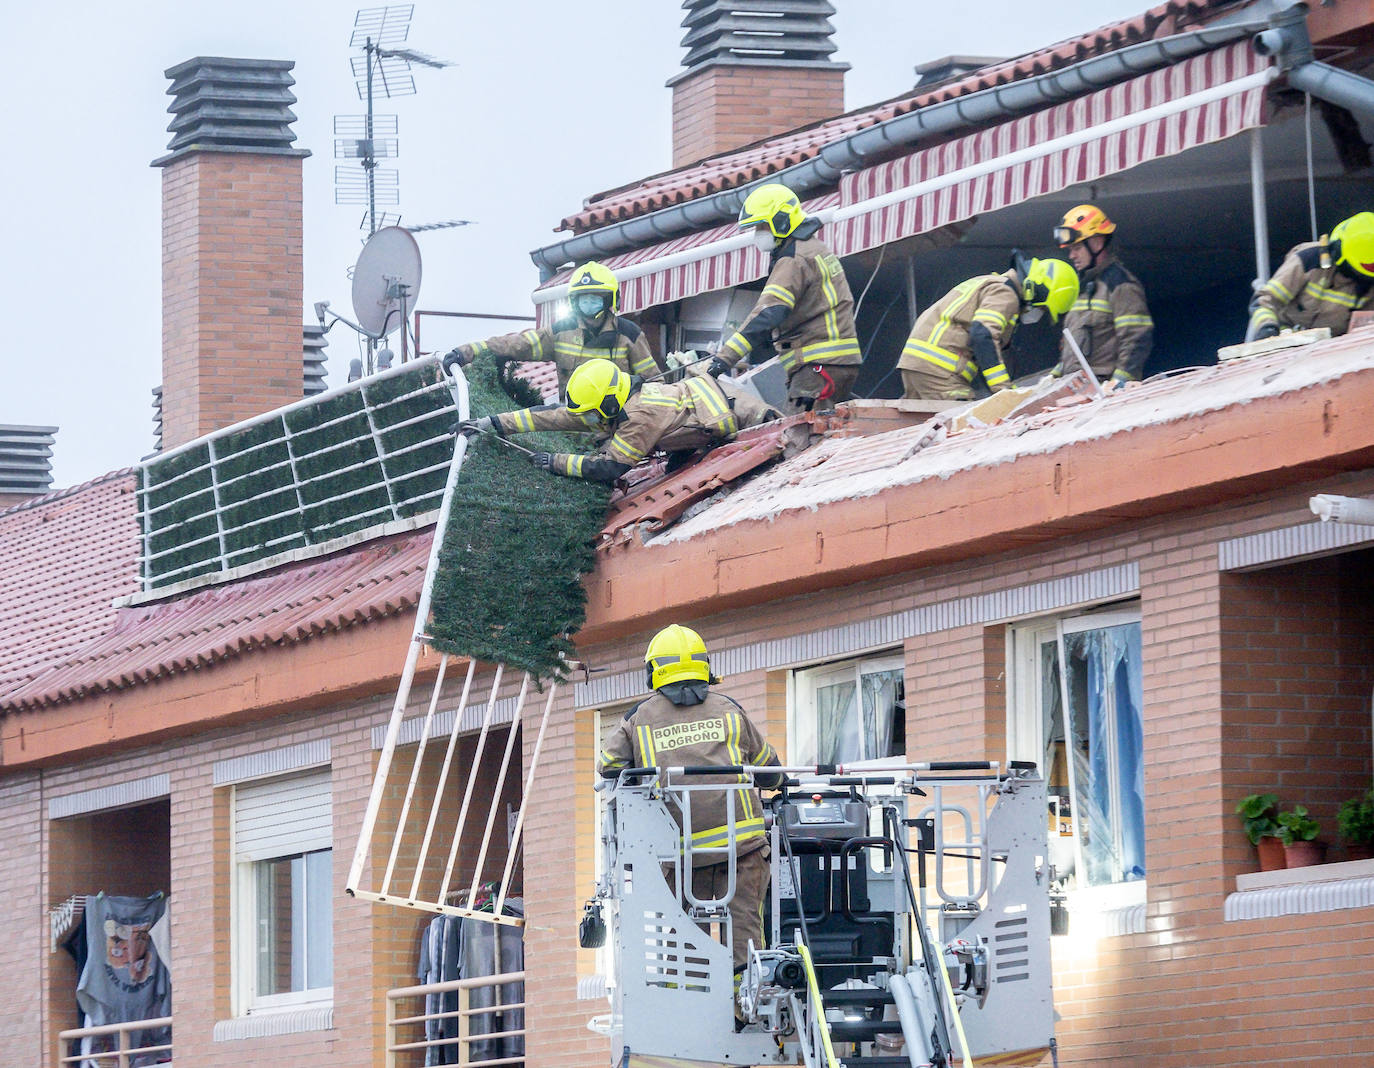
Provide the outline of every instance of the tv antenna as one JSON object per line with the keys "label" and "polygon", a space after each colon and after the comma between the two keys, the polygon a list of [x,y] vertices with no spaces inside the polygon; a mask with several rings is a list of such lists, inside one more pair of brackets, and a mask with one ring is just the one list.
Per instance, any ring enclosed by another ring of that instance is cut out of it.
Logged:
{"label": "tv antenna", "polygon": [[360,226],[371,236],[400,222],[400,213],[378,212],[378,206],[399,207],[399,175],[395,168],[379,167],[379,160],[395,159],[399,153],[398,120],[395,114],[376,115],[374,105],[377,94],[390,98],[416,94],[413,66],[441,69],[454,64],[402,46],[408,37],[414,4],[406,4],[357,10],[349,47],[361,49],[361,54],[352,57],[351,66],[359,97],[367,106],[363,115],[336,115],[335,120],[335,160],[358,160],[360,167],[335,164],[336,204],[359,204],[367,207]]}
{"label": "tv antenna", "polygon": [[401,331],[401,363],[409,359],[408,338],[408,317],[418,298],[422,274],[420,250],[415,239],[408,230],[398,226],[388,226],[378,230],[367,240],[352,271],[352,301],[356,322],[330,311],[329,301],[317,302],[314,307],[322,329],[326,334],[337,322],[343,322],[367,340],[367,374],[389,364],[389,350],[383,349],[379,358],[375,356],[377,346],[399,327]]}

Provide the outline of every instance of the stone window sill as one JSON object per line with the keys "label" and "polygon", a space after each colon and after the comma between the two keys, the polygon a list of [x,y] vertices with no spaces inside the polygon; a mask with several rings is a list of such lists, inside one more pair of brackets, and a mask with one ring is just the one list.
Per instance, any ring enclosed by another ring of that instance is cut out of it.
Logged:
{"label": "stone window sill", "polygon": [[1226,897],[1223,917],[1229,921],[1315,913],[1353,908],[1374,907],[1374,860],[1359,860],[1264,872],[1247,873],[1237,876],[1235,892]]}

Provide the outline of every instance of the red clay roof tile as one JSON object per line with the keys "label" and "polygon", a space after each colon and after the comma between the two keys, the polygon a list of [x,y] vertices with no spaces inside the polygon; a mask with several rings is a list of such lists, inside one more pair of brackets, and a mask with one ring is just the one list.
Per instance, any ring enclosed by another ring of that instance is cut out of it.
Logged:
{"label": "red clay roof tile", "polygon": [[923,92],[913,91],[882,103],[831,118],[679,168],[590,196],[581,211],[564,218],[557,229],[581,233],[757,180],[814,156],[827,144],[856,131],[919,108],[995,86],[1045,73],[1120,47],[1173,33],[1233,4],[1237,0],[1169,0],[1139,15],[1104,26],[1088,33],[988,67]]}

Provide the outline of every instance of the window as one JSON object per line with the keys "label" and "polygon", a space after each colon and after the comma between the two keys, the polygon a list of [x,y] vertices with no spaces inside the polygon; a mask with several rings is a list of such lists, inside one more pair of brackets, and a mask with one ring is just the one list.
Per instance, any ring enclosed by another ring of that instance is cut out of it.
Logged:
{"label": "window", "polygon": [[789,762],[850,764],[905,754],[904,664],[900,653],[845,661],[795,672],[792,679],[792,698],[789,702]]}
{"label": "window", "polygon": [[1051,854],[1060,887],[1069,891],[1135,882],[1145,879],[1143,754],[1140,623],[1138,610],[1102,612],[1012,626],[1009,648],[1009,746],[1012,759],[1034,760],[1046,772],[1050,798]]}
{"label": "window", "polygon": [[240,1015],[332,1001],[332,812],[329,769],[320,770],[236,786],[234,796],[234,850],[236,874],[234,892],[236,1011]]}

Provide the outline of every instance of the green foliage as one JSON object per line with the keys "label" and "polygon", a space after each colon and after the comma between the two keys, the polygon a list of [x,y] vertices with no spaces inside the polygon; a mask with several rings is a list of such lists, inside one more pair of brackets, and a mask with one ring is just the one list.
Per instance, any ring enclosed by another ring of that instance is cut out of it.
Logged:
{"label": "green foliage", "polygon": [[1351,844],[1374,845],[1374,785],[1362,795],[1348,799],[1341,804],[1337,817],[1339,834],[1344,841]]}
{"label": "green foliage", "polygon": [[1279,828],[1275,815],[1278,798],[1274,793],[1249,795],[1241,800],[1236,807],[1235,812],[1242,817],[1247,835],[1252,844],[1257,844],[1262,837],[1278,837]]}
{"label": "green foliage", "polygon": [[1319,832],[1319,824],[1309,817],[1308,811],[1304,806],[1298,805],[1291,810],[1280,812],[1277,817],[1279,828],[1277,835],[1286,846],[1296,841],[1310,841],[1316,839]]}
{"label": "green foliage", "polygon": [[[594,566],[594,541],[604,522],[610,489],[600,484],[558,476],[532,468],[522,454],[485,435],[470,440],[440,554],[428,631],[437,649],[521,668],[538,678],[564,677],[561,656],[573,654],[572,637],[585,620],[585,592],[580,577]],[[495,365],[481,359],[467,370],[473,418],[519,407],[502,388]],[[521,435],[521,445],[543,451],[584,451],[571,436],[557,434]]]}

